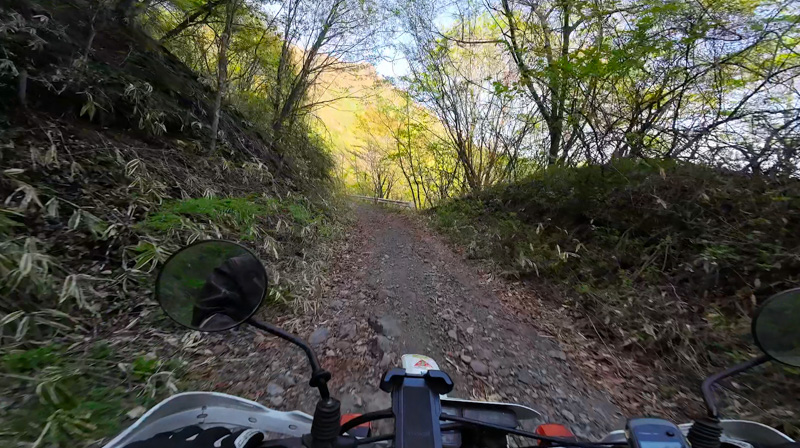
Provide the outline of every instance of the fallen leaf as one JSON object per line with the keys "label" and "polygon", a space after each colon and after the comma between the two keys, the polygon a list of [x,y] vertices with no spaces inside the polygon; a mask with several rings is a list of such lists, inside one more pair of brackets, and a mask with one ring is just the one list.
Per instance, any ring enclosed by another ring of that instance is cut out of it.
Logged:
{"label": "fallen leaf", "polygon": [[146,408],[142,406],[137,406],[132,409],[126,413],[126,416],[131,419],[137,419],[143,415],[146,411]]}

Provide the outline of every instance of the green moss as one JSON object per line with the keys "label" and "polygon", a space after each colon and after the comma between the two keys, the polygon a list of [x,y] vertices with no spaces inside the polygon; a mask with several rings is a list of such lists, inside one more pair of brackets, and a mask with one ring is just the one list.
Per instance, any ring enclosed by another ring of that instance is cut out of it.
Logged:
{"label": "green moss", "polygon": [[46,346],[28,350],[12,352],[4,355],[2,359],[4,368],[8,371],[14,373],[25,373],[41,369],[45,367],[59,363],[60,354],[58,350],[59,346]]}
{"label": "green moss", "polygon": [[236,229],[243,230],[254,224],[258,217],[268,213],[267,207],[250,198],[194,198],[186,200],[165,202],[156,213],[150,215],[142,225],[147,229],[158,231],[166,231],[178,228],[182,225],[182,217],[194,220],[205,220],[214,222],[231,224]]}

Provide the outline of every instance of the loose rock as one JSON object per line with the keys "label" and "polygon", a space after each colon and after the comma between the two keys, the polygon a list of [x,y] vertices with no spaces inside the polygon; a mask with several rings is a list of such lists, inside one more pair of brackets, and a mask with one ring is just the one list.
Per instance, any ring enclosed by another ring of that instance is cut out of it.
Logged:
{"label": "loose rock", "polygon": [[274,382],[270,382],[267,386],[267,394],[274,397],[275,396],[283,395],[285,392],[284,388]]}
{"label": "loose rock", "polygon": [[324,327],[320,327],[313,332],[309,338],[309,343],[313,345],[319,345],[323,343],[327,339],[329,334],[329,330]]}
{"label": "loose rock", "polygon": [[533,385],[534,383],[533,377],[531,375],[527,370],[521,370],[518,374],[517,376],[519,381],[527,385]]}
{"label": "loose rock", "polygon": [[392,345],[391,341],[386,337],[380,334],[377,338],[377,346],[380,350],[380,354],[386,353],[391,351]]}
{"label": "loose rock", "polygon": [[341,337],[348,340],[353,339],[357,336],[357,329],[355,323],[351,323],[343,325],[341,332]]}
{"label": "loose rock", "polygon": [[372,320],[370,323],[373,328],[377,331],[383,335],[387,337],[394,338],[400,337],[402,333],[400,327],[399,323],[394,317],[390,316],[384,316],[377,320]]}
{"label": "loose rock", "polygon": [[379,363],[379,367],[383,369],[385,369],[391,364],[392,358],[391,354],[389,353],[384,353],[383,357]]}
{"label": "loose rock", "polygon": [[479,375],[484,376],[488,374],[488,367],[480,361],[475,360],[470,363],[470,367],[471,367],[473,371]]}
{"label": "loose rock", "polygon": [[281,377],[281,378],[285,386],[290,387],[294,386],[296,385],[296,381],[293,376],[290,375],[290,374],[286,374]]}

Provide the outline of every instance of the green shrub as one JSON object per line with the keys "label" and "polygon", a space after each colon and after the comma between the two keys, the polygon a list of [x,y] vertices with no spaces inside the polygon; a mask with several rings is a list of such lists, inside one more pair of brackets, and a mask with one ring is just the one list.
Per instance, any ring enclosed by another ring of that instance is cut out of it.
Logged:
{"label": "green shrub", "polygon": [[51,365],[57,364],[59,360],[58,346],[46,346],[24,351],[17,351],[11,352],[3,356],[3,365],[9,372],[16,373],[23,373],[35,371]]}
{"label": "green shrub", "polygon": [[[713,310],[737,321],[759,301],[777,291],[797,284],[800,280],[800,184],[796,179],[768,179],[752,177],[674,161],[648,161],[620,160],[608,165],[594,165],[575,168],[555,167],[539,171],[525,181],[499,186],[434,208],[434,224],[467,248],[470,255],[493,260],[515,276],[539,276],[562,283],[575,293],[575,304],[582,314],[598,317],[597,329],[603,337],[619,341],[667,357],[676,356],[676,345],[707,343],[717,338],[727,338],[734,346],[744,340],[739,334],[715,334],[704,316]],[[729,327],[746,332],[740,325]]]}
{"label": "green shrub", "polygon": [[164,203],[155,214],[150,215],[144,223],[145,228],[158,231],[167,231],[181,226],[183,216],[195,220],[207,220],[215,222],[231,224],[234,228],[243,230],[253,225],[258,217],[267,213],[267,208],[251,199],[243,198],[231,198],[225,199],[204,197],[177,201],[169,201]]}

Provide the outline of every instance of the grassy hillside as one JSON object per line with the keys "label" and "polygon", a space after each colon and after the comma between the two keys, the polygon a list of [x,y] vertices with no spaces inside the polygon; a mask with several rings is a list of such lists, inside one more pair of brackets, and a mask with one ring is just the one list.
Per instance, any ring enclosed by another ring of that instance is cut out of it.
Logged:
{"label": "grassy hillside", "polygon": [[349,70],[341,71],[324,72],[316,85],[314,95],[317,101],[324,102],[319,109],[315,111],[315,115],[324,127],[326,135],[331,141],[336,152],[344,152],[356,150],[363,142],[358,128],[359,124],[358,115],[370,106],[372,97],[377,94],[387,96],[394,95],[394,90],[384,86],[383,81],[370,64],[353,64]]}
{"label": "grassy hillside", "polygon": [[[750,177],[691,164],[672,162],[619,160],[611,165],[547,169],[522,182],[496,187],[443,205],[430,212],[435,224],[474,257],[493,261],[506,274],[531,280],[532,284],[556,285],[567,297],[565,305],[577,331],[586,337],[611,346],[658,370],[662,384],[657,393],[669,398],[694,397],[700,378],[711,371],[756,354],[749,336],[749,319],[757,304],[776,292],[800,284],[800,184],[799,180]],[[764,379],[747,381],[746,390],[738,390],[765,408],[779,411],[799,405],[784,399],[787,390],[800,391],[796,369],[774,367],[767,374],[774,389],[759,390]]]}
{"label": "grassy hillside", "polygon": [[[192,382],[191,368],[165,340],[153,333],[181,332],[159,312],[150,294],[158,266],[177,248],[197,239],[220,238],[242,242],[260,255],[271,275],[270,301],[275,313],[290,313],[294,307],[303,307],[318,284],[336,222],[330,195],[330,158],[312,135],[299,132],[287,143],[275,146],[258,127],[234,110],[224,108],[219,126],[224,136],[215,153],[208,150],[214,92],[178,59],[141,30],[116,23],[91,22],[92,1],[13,0],[0,8],[0,85],[0,359],[0,395],[4,397],[0,417],[0,446],[86,446],[117,432],[144,408]],[[20,93],[21,72],[27,74],[24,99]],[[88,52],[87,37],[95,32]]]}
{"label": "grassy hillside", "polygon": [[337,172],[348,188],[353,188],[356,182],[355,172],[364,169],[364,161],[358,157],[363,153],[366,138],[364,126],[380,127],[378,123],[369,123],[369,116],[375,112],[379,100],[396,104],[402,104],[404,100],[398,91],[390,84],[378,75],[373,66],[368,64],[353,64],[349,70],[323,73],[315,88],[314,96],[322,105],[314,113],[319,121],[319,131],[329,143],[337,168]]}

